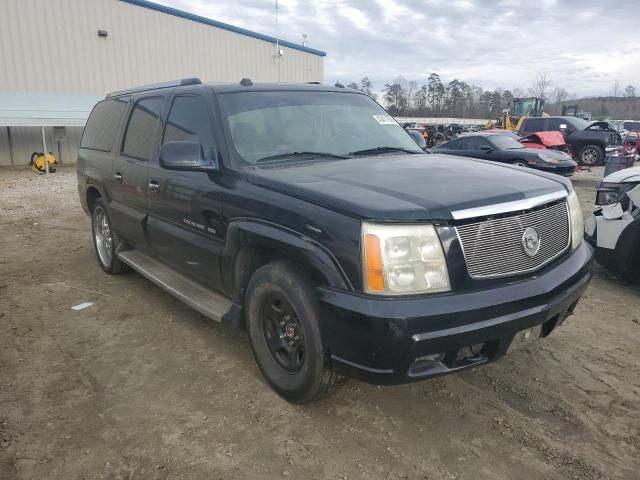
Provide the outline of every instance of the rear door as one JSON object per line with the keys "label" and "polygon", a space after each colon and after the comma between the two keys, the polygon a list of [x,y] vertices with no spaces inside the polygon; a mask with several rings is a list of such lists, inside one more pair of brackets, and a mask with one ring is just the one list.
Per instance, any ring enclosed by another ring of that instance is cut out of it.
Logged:
{"label": "rear door", "polygon": [[148,173],[149,162],[157,157],[158,146],[160,133],[160,120],[162,109],[166,99],[164,95],[150,95],[136,98],[130,109],[119,152],[113,166],[111,181],[111,212],[112,220],[118,231],[128,242],[143,250],[149,249],[144,230],[144,223],[147,215]]}
{"label": "rear door", "polygon": [[[221,289],[220,258],[222,247],[222,225],[221,220],[223,187],[219,183],[221,173],[213,174],[191,171],[172,171],[163,169],[155,159],[149,170],[149,184],[154,186],[148,197],[148,208],[149,212],[148,227],[150,241],[155,256],[196,280],[211,287]],[[206,157],[214,159],[215,153],[211,99],[206,91],[200,89],[193,93],[179,93],[172,98],[163,129],[161,142],[182,141],[194,141],[202,144]]]}

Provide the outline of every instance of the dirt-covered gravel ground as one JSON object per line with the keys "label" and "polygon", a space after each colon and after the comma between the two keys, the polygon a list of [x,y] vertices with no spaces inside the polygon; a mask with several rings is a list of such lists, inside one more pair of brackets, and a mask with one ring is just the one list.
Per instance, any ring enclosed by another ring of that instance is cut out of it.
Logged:
{"label": "dirt-covered gravel ground", "polygon": [[[599,267],[575,315],[536,348],[517,352],[490,366],[412,385],[380,388],[351,380],[329,399],[304,407],[290,405],[273,393],[261,378],[245,339],[230,328],[211,323],[135,273],[111,277],[102,272],[95,261],[89,222],[78,203],[74,169],[62,169],[48,178],[26,171],[0,170],[0,479],[297,479],[640,479],[640,289],[612,279]],[[602,169],[574,178],[586,216],[593,202],[595,185]],[[94,305],[77,312],[70,307],[89,301]]]}

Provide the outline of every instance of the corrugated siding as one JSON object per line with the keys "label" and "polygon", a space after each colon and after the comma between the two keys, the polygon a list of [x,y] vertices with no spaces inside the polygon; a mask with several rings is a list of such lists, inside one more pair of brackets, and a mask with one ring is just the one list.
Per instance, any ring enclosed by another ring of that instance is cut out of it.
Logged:
{"label": "corrugated siding", "polygon": [[[42,142],[41,129],[32,127],[11,127],[11,139],[13,150],[15,166],[28,165],[30,160],[31,154],[35,151],[42,152]],[[78,147],[82,133],[84,127],[66,127],[66,134],[65,138],[61,143],[62,160],[58,151],[58,144],[55,138],[53,128],[47,127],[45,130],[48,150],[54,153],[59,162],[61,159],[63,163],[75,163],[78,155]],[[10,153],[6,127],[0,127],[0,166],[11,166]]]}
{"label": "corrugated siding", "polygon": [[[115,0],[0,0],[0,18],[4,21],[0,30],[0,90],[103,94],[132,86],[192,76],[200,77],[204,81],[239,81],[243,76],[257,81],[271,81],[296,82],[323,81],[323,57],[284,47],[279,80],[275,45],[269,42]],[[97,37],[98,29],[108,30],[108,38]],[[265,21],[272,22],[271,15],[265,11]]]}

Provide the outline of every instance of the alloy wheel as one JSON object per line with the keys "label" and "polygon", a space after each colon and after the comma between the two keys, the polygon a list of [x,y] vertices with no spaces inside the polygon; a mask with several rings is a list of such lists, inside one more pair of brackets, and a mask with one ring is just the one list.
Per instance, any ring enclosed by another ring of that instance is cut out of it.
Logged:
{"label": "alloy wheel", "polygon": [[113,254],[112,248],[113,242],[110,226],[106,215],[104,211],[101,207],[96,207],[94,214],[93,222],[95,242],[96,248],[99,258],[103,265],[107,266],[111,265]]}

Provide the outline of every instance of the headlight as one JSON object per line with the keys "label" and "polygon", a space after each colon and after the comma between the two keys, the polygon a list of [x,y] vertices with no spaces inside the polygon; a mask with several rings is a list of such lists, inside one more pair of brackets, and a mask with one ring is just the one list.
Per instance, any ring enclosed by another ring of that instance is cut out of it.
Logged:
{"label": "headlight", "polygon": [[390,225],[374,224],[364,222],[362,227],[363,263],[365,292],[389,295],[428,293],[450,291],[450,285],[448,271],[441,244],[433,225]]}
{"label": "headlight", "polygon": [[559,162],[559,160],[553,158],[543,153],[539,153],[538,156],[540,159],[546,162],[554,164],[558,164]]}
{"label": "headlight", "polygon": [[572,249],[576,249],[582,242],[584,238],[584,226],[582,213],[578,197],[573,189],[567,198],[569,210],[571,229],[571,235],[572,241],[571,243]]}

